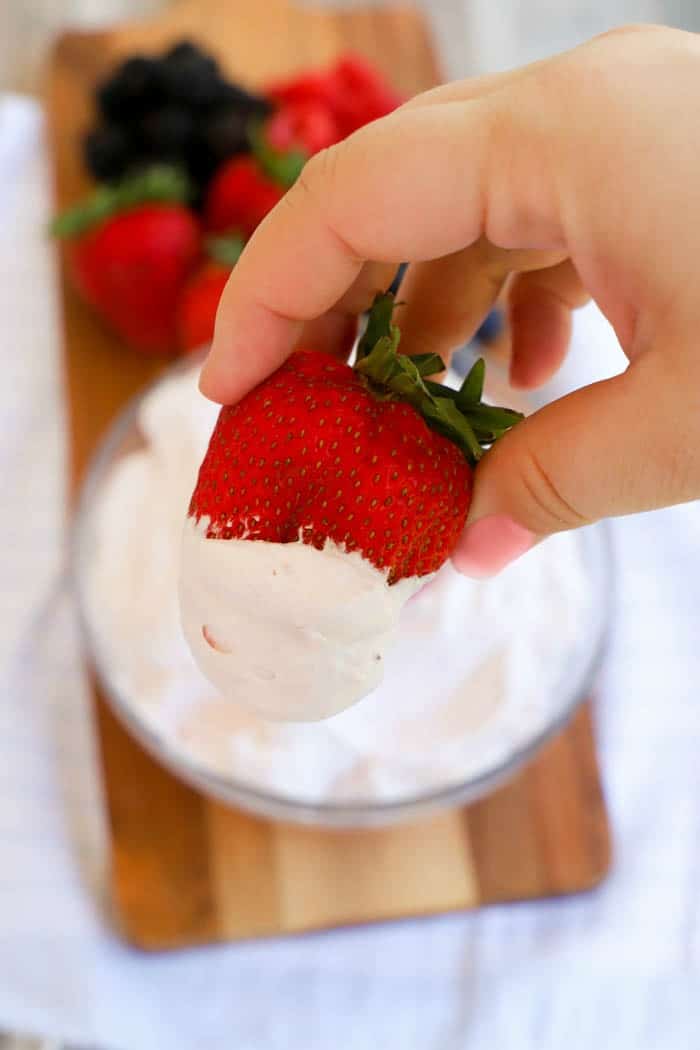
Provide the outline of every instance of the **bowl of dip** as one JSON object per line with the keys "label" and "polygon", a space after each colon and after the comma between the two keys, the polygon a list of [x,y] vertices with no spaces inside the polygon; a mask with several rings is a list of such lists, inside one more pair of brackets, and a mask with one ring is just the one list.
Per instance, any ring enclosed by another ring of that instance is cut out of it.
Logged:
{"label": "bowl of dip", "polygon": [[199,671],[183,638],[177,598],[181,538],[186,509],[218,409],[197,393],[197,367],[190,362],[174,366],[126,407],[108,432],[92,462],[82,488],[73,535],[73,567],[79,613],[90,659],[111,708],[142,745],[177,776],[219,800],[266,817],[331,826],[365,826],[389,824],[478,799],[515,773],[568,720],[579,703],[590,695],[601,660],[609,623],[612,568],[607,529],[600,525],[550,538],[492,580],[476,581],[459,576],[449,563],[403,607],[396,642],[387,654],[383,684],[353,707],[323,721],[296,724],[267,721],[218,693]]}

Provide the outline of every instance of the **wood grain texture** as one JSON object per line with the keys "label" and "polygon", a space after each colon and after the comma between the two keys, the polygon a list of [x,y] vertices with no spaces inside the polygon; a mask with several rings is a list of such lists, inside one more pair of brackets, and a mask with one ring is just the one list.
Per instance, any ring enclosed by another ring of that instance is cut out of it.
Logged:
{"label": "wood grain texture", "polygon": [[[144,949],[160,949],[476,907],[481,904],[583,890],[599,882],[609,863],[608,832],[587,707],[580,710],[572,724],[514,781],[477,805],[411,825],[383,830],[328,832],[263,821],[211,801],[178,781],[145,753],[113,716],[96,685],[97,720],[111,830],[113,900],[121,931],[128,940]],[[348,46],[368,56],[406,93],[433,85],[439,75],[424,21],[413,10],[372,10],[340,13],[296,8],[281,0],[189,0],[170,9],[156,22],[119,27],[110,32],[66,35],[57,44],[46,76],[46,100],[55,166],[55,198],[61,207],[79,198],[88,186],[79,158],[79,140],[89,121],[91,89],[119,58],[134,50],[156,50],[185,35],[214,50],[230,74],[253,86],[311,64],[322,64]],[[132,353],[104,329],[74,294],[64,276],[65,380],[71,431],[71,467],[74,492],[102,433],[127,400],[165,366]]]}

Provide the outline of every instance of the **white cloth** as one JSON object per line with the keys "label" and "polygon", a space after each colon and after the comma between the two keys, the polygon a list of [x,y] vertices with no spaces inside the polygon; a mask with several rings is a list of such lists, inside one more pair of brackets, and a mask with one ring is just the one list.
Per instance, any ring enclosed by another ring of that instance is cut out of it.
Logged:
{"label": "white cloth", "polygon": [[[113,937],[103,910],[103,834],[100,791],[75,626],[65,584],[64,427],[60,395],[59,330],[54,268],[44,235],[49,203],[40,114],[31,103],[9,98],[0,104],[0,458],[4,513],[0,520],[0,755],[0,1026],[130,1050],[364,1050],[373,1044],[385,1050],[589,1050],[597,1045],[624,1050],[685,1050],[697,1045],[700,967],[700,737],[698,624],[700,620],[700,507],[693,506],[618,522],[613,528],[620,584],[614,627],[599,704],[600,748],[616,843],[614,872],[598,892],[577,898],[491,909],[484,912],[149,957],[136,953]],[[596,311],[581,315],[566,382],[619,367],[619,352]]]}

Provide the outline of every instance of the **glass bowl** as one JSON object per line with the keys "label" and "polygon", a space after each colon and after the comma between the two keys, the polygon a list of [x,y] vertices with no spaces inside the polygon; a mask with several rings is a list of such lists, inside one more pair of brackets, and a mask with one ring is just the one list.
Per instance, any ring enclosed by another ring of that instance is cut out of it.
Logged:
{"label": "glass bowl", "polygon": [[[608,530],[603,523],[579,531],[571,541],[576,544],[584,570],[588,612],[584,622],[576,623],[575,643],[559,656],[560,672],[548,686],[554,698],[545,724],[537,724],[505,755],[500,755],[477,773],[450,780],[448,785],[391,799],[309,801],[301,795],[273,791],[220,772],[192,759],[175,740],[153,730],[119,682],[118,668],[102,643],[89,596],[89,570],[97,539],[95,510],[105,483],[117,463],[145,442],[138,421],[144,399],[162,383],[193,366],[191,361],[174,366],[127,405],[106,435],[91,462],[80,493],[72,536],[72,566],[80,622],[89,658],[106,699],[118,718],[147,751],[178,777],[217,800],[268,818],[331,827],[364,827],[385,825],[423,816],[479,799],[511,777],[536,754],[546,741],[563,728],[579,704],[590,695],[602,658],[609,625],[613,582],[613,570]],[[551,623],[552,646],[557,647],[557,623]]]}

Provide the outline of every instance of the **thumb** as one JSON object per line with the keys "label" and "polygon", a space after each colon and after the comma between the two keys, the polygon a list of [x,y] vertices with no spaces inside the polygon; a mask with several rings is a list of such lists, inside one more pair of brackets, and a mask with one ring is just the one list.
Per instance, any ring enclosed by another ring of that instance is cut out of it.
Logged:
{"label": "thumb", "polygon": [[700,489],[698,464],[693,463],[698,427],[692,412],[680,414],[677,406],[688,399],[676,394],[667,358],[650,351],[635,361],[622,375],[587,387],[554,402],[519,424],[485,455],[476,472],[474,496],[466,528],[453,555],[456,568],[467,575],[486,576],[494,574],[550,533],[585,525],[603,517],[641,511],[696,498]]}

